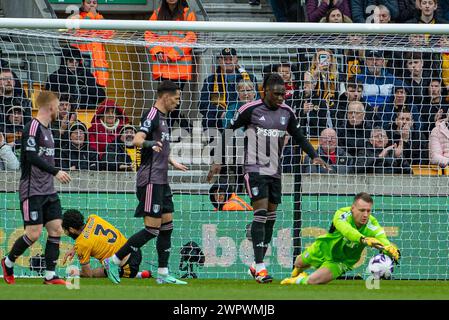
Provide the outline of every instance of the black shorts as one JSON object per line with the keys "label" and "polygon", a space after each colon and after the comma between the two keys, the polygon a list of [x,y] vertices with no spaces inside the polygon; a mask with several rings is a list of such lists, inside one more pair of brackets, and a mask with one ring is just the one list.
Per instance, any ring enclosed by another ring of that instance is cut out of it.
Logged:
{"label": "black shorts", "polygon": [[167,213],[173,213],[174,209],[172,198],[172,193],[170,188],[168,184],[149,184],[144,187],[137,187],[137,196],[139,203],[135,211],[135,217],[143,217],[148,216],[156,218],[160,218],[162,214]]}
{"label": "black shorts", "polygon": [[139,271],[139,269],[142,259],[142,254],[140,249],[136,250],[138,251],[132,251],[126,263],[126,264],[121,267],[119,272],[120,278],[135,278]]}
{"label": "black shorts", "polygon": [[24,226],[33,225],[44,225],[48,222],[57,219],[62,219],[62,212],[61,203],[59,198],[57,194],[51,195],[41,195],[33,196],[21,202],[21,209]]}
{"label": "black shorts", "polygon": [[281,202],[282,194],[281,179],[259,174],[260,173],[251,172],[244,174],[245,186],[248,194],[252,202],[262,199],[268,198],[268,201],[273,204],[280,204]]}

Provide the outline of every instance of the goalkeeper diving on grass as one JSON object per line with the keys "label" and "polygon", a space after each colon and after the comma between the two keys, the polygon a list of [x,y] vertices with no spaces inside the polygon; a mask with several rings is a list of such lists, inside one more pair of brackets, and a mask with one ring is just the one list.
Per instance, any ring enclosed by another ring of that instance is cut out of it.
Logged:
{"label": "goalkeeper diving on grass", "polygon": [[[368,246],[379,250],[388,255],[397,263],[400,258],[400,252],[388,239],[383,228],[379,224],[375,217],[371,216],[371,211],[373,204],[373,198],[367,193],[362,192],[355,196],[352,206],[342,208],[336,211],[332,221],[332,224],[328,233],[317,238],[313,244],[305,249],[303,253],[297,256],[291,276],[281,281],[281,284],[300,284],[304,285],[325,284],[337,278],[353,268],[354,265],[358,262],[365,247]],[[312,267],[318,270],[309,275],[303,272]]]}

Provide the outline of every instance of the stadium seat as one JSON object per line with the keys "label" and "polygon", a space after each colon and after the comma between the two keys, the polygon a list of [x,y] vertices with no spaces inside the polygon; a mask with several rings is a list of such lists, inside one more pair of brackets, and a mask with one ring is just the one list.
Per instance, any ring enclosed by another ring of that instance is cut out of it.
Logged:
{"label": "stadium seat", "polygon": [[446,167],[445,169],[444,169],[437,165],[412,165],[412,170],[414,175],[422,175],[427,176],[431,175],[435,176],[438,175],[448,174],[449,172]]}

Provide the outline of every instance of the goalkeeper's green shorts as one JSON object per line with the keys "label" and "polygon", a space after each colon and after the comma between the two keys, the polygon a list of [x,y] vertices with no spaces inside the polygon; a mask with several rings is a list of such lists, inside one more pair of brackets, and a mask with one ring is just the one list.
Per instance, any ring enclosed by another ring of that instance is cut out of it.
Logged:
{"label": "goalkeeper's green shorts", "polygon": [[301,255],[302,260],[304,264],[310,265],[312,267],[316,269],[322,268],[326,268],[330,270],[333,276],[333,280],[344,274],[352,268],[346,264],[342,262],[334,261],[330,260],[324,256],[322,252],[318,250],[312,245],[306,249]]}

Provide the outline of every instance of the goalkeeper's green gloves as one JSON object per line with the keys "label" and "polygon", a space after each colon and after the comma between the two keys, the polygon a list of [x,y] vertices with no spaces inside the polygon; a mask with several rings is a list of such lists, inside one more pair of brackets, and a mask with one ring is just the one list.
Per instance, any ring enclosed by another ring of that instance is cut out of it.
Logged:
{"label": "goalkeeper's green gloves", "polygon": [[384,249],[384,247],[382,243],[378,240],[376,238],[370,237],[361,237],[360,241],[361,243],[373,248],[380,249],[380,250]]}
{"label": "goalkeeper's green gloves", "polygon": [[389,246],[385,246],[384,249],[385,253],[386,253],[393,259],[396,264],[398,263],[401,256],[399,249],[393,245],[387,245]]}

